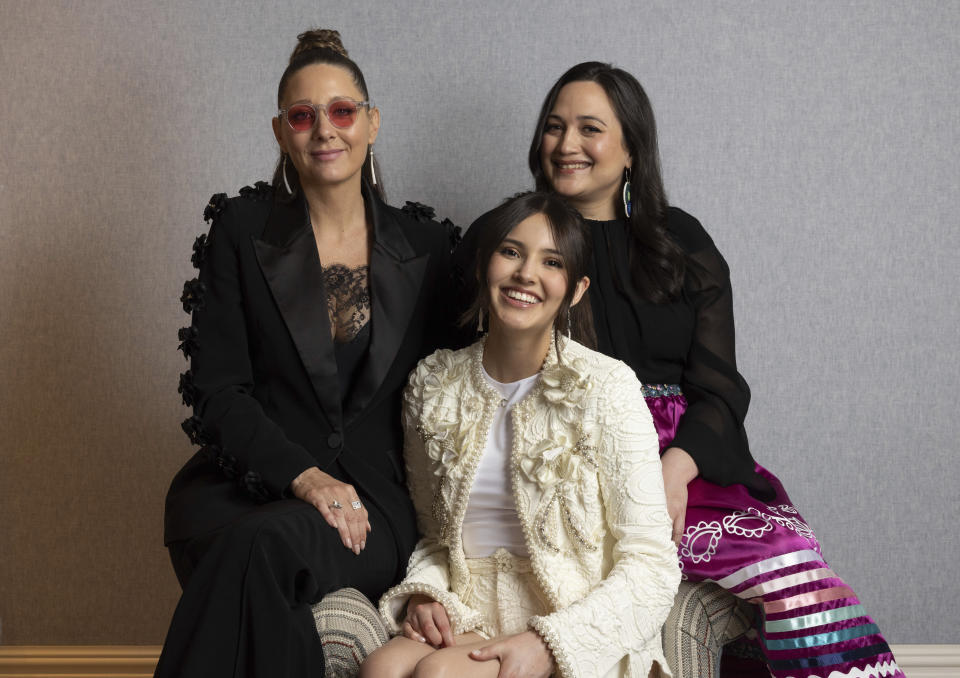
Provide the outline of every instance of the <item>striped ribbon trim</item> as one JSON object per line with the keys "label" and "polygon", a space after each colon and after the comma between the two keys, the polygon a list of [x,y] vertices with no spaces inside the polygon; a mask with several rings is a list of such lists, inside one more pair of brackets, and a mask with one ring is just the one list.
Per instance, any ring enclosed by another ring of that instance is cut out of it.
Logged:
{"label": "striped ribbon trim", "polygon": [[856,598],[855,594],[848,586],[837,586],[801,594],[778,600],[763,603],[765,614],[771,614],[783,612],[793,609],[819,603],[846,598]]}
{"label": "striped ribbon trim", "polygon": [[857,604],[799,617],[765,622],[764,627],[765,632],[770,633],[793,631],[852,619],[867,615],[861,604]]}
{"label": "striped ribbon trim", "polygon": [[[769,665],[772,671],[783,671],[792,669],[813,668],[834,665],[883,654],[890,654],[890,647],[884,642],[877,644],[840,653],[835,653],[813,657],[790,660],[770,660]],[[894,661],[890,661],[890,666],[899,670]],[[856,674],[863,676],[868,675],[864,670]],[[852,675],[851,672],[845,675]],[[881,672],[876,675],[883,675]]]}
{"label": "striped ribbon trim", "polygon": [[806,648],[832,644],[876,634],[880,632],[876,624],[871,623],[827,633],[780,640],[765,640],[765,645],[768,650],[788,650]]}
{"label": "striped ribbon trim", "polygon": [[742,599],[749,599],[804,583],[815,581],[823,579],[836,577],[836,574],[831,570],[827,568],[819,568],[817,569],[804,571],[767,581],[735,594]]}
{"label": "striped ribbon trim", "polygon": [[719,580],[715,580],[718,585],[726,589],[730,589],[749,579],[765,573],[774,571],[795,565],[813,561],[818,561],[822,558],[816,551],[808,549],[789,553],[763,560],[746,566]]}

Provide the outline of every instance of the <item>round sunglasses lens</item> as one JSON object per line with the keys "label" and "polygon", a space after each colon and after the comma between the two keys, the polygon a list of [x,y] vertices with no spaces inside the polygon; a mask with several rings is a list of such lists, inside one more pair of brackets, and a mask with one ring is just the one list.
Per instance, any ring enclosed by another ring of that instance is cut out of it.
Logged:
{"label": "round sunglasses lens", "polygon": [[326,110],[328,118],[333,125],[343,128],[351,126],[356,119],[358,108],[355,102],[348,100],[339,100],[329,103]]}
{"label": "round sunglasses lens", "polygon": [[296,131],[306,131],[312,129],[316,118],[316,112],[312,107],[301,104],[290,107],[287,113],[287,120],[291,127]]}

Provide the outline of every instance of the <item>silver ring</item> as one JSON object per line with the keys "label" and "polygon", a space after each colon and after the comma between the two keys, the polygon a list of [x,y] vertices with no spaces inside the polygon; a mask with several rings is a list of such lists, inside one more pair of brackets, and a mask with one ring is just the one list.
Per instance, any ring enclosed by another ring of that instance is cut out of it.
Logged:
{"label": "silver ring", "polygon": [[355,500],[351,502],[351,505],[354,510],[358,510],[362,508],[362,504],[359,500]]}
{"label": "silver ring", "polygon": [[339,501],[335,500],[333,502],[328,505],[332,509],[341,509],[343,508],[342,504]]}

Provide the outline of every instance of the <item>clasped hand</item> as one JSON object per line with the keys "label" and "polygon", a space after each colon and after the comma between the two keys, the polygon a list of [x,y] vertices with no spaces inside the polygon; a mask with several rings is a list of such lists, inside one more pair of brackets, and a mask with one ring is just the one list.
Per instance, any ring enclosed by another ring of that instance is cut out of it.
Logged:
{"label": "clasped hand", "polygon": [[[498,678],[548,678],[556,669],[551,652],[541,637],[532,630],[495,639],[488,644],[469,652],[470,658],[476,661],[498,660],[500,665]],[[428,643],[437,649],[455,646],[452,628],[445,607],[424,594],[415,594],[409,599],[402,631],[405,637],[424,643]]]}
{"label": "clasped hand", "polygon": [[344,546],[358,555],[365,547],[367,534],[372,530],[366,509],[361,503],[359,508],[354,508],[354,502],[359,502],[359,498],[353,486],[342,482],[325,473],[316,467],[312,467],[303,472],[292,481],[290,488],[295,497],[312,505],[320,512],[331,527],[337,529]]}
{"label": "clasped hand", "polygon": [[406,615],[402,628],[403,636],[422,643],[427,643],[436,648],[451,647],[455,644],[451,627],[446,610],[442,604],[423,594],[414,594],[409,598],[406,610]]}

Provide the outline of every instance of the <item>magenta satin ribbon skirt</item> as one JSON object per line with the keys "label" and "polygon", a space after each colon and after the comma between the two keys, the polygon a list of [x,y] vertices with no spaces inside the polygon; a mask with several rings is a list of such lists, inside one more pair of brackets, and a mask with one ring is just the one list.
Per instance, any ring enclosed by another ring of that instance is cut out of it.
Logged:
{"label": "magenta satin ribbon skirt", "polygon": [[[884,638],[855,595],[824,561],[818,540],[790,500],[778,478],[757,463],[756,470],[770,481],[777,494],[771,502],[758,501],[740,484],[723,487],[697,477],[688,486],[688,501],[684,533],[678,550],[684,579],[692,581],[713,581],[736,595],[760,606],[756,628],[748,633],[748,641],[755,644],[774,677],[854,678],[903,676]],[[663,395],[646,399],[659,435],[661,452],[670,445],[687,404],[683,395]]]}

